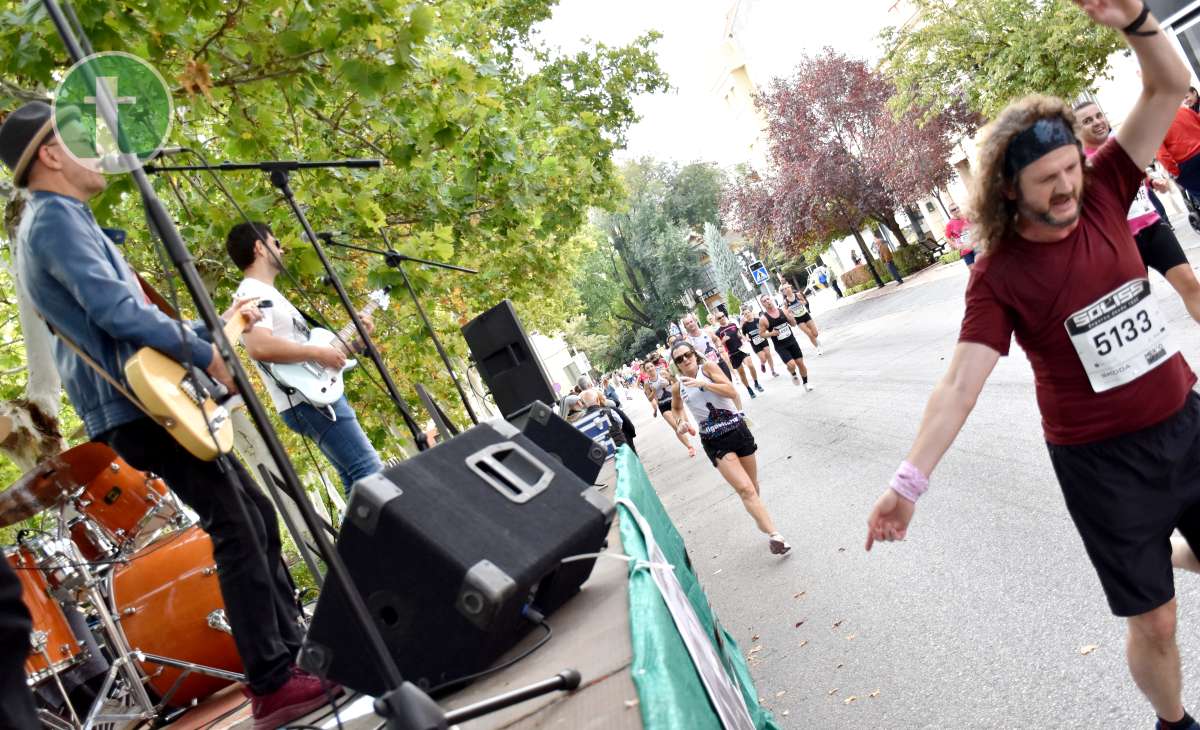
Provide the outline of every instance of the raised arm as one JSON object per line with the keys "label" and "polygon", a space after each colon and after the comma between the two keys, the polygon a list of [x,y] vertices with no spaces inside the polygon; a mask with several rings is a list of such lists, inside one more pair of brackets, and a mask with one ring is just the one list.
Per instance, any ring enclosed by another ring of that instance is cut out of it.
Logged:
{"label": "raised arm", "polygon": [[1129,28],[1124,37],[1138,59],[1141,73],[1142,90],[1138,100],[1117,134],[1118,142],[1138,167],[1144,167],[1153,159],[1189,87],[1190,77],[1188,70],[1152,14],[1143,15],[1143,0],[1074,0],[1094,22],[1120,31]]}

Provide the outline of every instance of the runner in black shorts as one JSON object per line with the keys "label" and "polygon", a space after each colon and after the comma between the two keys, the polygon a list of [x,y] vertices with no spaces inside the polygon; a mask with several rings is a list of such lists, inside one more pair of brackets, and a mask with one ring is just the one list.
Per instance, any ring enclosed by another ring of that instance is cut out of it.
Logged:
{"label": "runner in black shorts", "polygon": [[790,284],[784,284],[779,288],[783,299],[783,306],[790,310],[796,320],[798,328],[803,331],[813,345],[818,355],[824,355],[819,341],[817,327],[811,315],[811,309],[807,298],[802,294],[797,294]]}
{"label": "runner in black shorts", "polygon": [[771,295],[762,294],[760,300],[764,310],[759,319],[759,332],[771,339],[776,351],[792,376],[793,383],[797,385],[802,384],[806,392],[813,390],[808,383],[808,374],[799,345],[794,332],[797,322],[789,310],[779,308]]}
{"label": "runner in black shorts", "polygon": [[[1036,95],[1012,102],[981,134],[972,195],[973,230],[985,253],[972,268],[958,340],[948,370],[929,400],[913,445],[869,515],[867,542],[905,540],[919,497],[928,490],[930,475],[960,432],[990,374],[1015,338],[1031,364],[1045,442],[1067,508],[1112,613],[1125,619],[1125,656],[1132,679],[1158,717],[1157,729],[1200,730],[1184,707],[1176,592],[1172,570],[1170,538],[1176,527],[1195,548],[1200,540],[1200,399],[1193,389],[1198,379],[1170,334],[1171,323],[1151,289],[1144,260],[1127,223],[1127,212],[1144,184],[1146,170],[1177,115],[1191,75],[1169,37],[1139,0],[1091,0],[1081,5],[1095,23],[1120,30],[1139,62],[1142,89],[1120,130],[1085,161],[1072,108],[1060,99]],[[968,519],[996,520],[976,499]],[[1029,478],[1008,476],[1013,494],[1025,489]],[[1106,724],[1092,706],[1093,718],[1072,718],[1078,725]],[[908,564],[922,560],[909,553]]]}
{"label": "runner in black shorts", "polygon": [[[756,397],[755,388],[760,392],[764,392],[757,378],[757,372],[754,368],[752,363],[747,367],[745,361],[752,356],[742,350],[742,342],[741,331],[736,323],[731,322],[726,314],[719,310],[716,314],[716,336],[723,344],[728,353],[733,370],[737,372],[752,399]],[[753,377],[753,388],[749,383]],[[747,369],[750,375],[747,377]]]}
{"label": "runner in black shorts", "polygon": [[679,380],[672,386],[672,410],[681,424],[686,422],[685,407],[693,415],[699,427],[702,445],[711,462],[735,490],[760,531],[768,535],[770,553],[784,556],[792,549],[777,530],[762,500],[755,455],[757,446],[744,418],[732,398],[738,391],[715,364],[702,358],[688,342],[678,342],[671,351],[673,361],[680,372]]}
{"label": "runner in black shorts", "polygon": [[774,360],[768,340],[759,333],[759,316],[752,303],[747,302],[742,305],[741,318],[741,329],[750,343],[753,351],[757,356],[760,363],[760,370],[765,373],[769,364],[772,377],[779,377],[774,365]]}

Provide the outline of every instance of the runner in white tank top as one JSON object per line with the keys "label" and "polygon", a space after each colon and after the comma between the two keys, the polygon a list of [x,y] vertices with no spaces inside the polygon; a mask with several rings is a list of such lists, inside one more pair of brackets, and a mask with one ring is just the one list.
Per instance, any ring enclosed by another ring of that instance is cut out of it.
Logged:
{"label": "runner in white tank top", "polygon": [[761,498],[755,453],[757,446],[735,400],[736,388],[715,364],[707,361],[686,341],[679,341],[672,347],[671,356],[680,373],[679,380],[672,388],[672,410],[681,424],[686,420],[685,407],[693,413],[699,426],[701,444],[710,460],[741,498],[743,505],[761,531],[768,535],[770,552],[777,555],[787,554],[792,549],[777,530]]}

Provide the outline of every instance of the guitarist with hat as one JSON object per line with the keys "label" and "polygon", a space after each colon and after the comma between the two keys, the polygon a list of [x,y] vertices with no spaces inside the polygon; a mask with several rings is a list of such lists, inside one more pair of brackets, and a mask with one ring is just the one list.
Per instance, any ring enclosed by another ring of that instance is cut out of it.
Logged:
{"label": "guitarist with hat", "polygon": [[[222,473],[219,463],[197,459],[115,385],[123,380],[123,365],[139,348],[150,347],[179,362],[197,366],[228,387],[234,383],[206,330],[176,322],[153,305],[128,262],[99,226],[86,202],[104,190],[107,182],[96,164],[73,157],[61,135],[88,135],[82,125],[60,116],[56,133],[49,104],[34,100],[9,113],[0,127],[0,158],[12,173],[15,187],[27,189],[29,197],[13,244],[20,284],[55,334],[54,361],[68,395],[91,439],[108,445],[135,469],[157,473],[199,517],[201,526],[211,537],[219,582],[234,640],[246,672],[256,730],[287,724],[326,702],[326,690],[337,691],[293,665],[302,640],[297,611],[281,557],[280,535],[275,510],[238,461],[230,457],[231,473]],[[68,339],[93,361],[96,369],[67,344]],[[237,302],[223,317],[233,317],[245,302]],[[0,584],[0,599],[8,589]]]}
{"label": "guitarist with hat", "polygon": [[[310,344],[308,327],[304,317],[274,286],[278,274],[282,272],[284,250],[268,225],[260,222],[233,225],[226,239],[226,251],[245,277],[235,293],[235,298],[255,298],[272,304],[262,309],[264,317],[243,335],[243,344],[249,356],[260,363],[281,364],[311,362],[335,372],[346,365],[347,353],[343,347]],[[314,441],[336,470],[347,494],[355,481],[383,470],[382,461],[363,431],[354,411],[343,394],[327,407],[317,407],[296,390],[279,381],[264,368],[263,381],[282,420],[291,430]],[[374,323],[367,313],[359,316],[370,332]]]}

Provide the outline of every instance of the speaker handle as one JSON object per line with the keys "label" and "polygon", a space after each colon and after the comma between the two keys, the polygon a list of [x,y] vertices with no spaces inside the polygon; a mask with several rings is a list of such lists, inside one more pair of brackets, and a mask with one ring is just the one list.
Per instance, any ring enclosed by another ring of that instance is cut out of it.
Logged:
{"label": "speaker handle", "polygon": [[504,497],[518,504],[523,504],[544,491],[554,477],[553,471],[519,444],[511,441],[505,441],[481,448],[464,459],[466,466]]}

